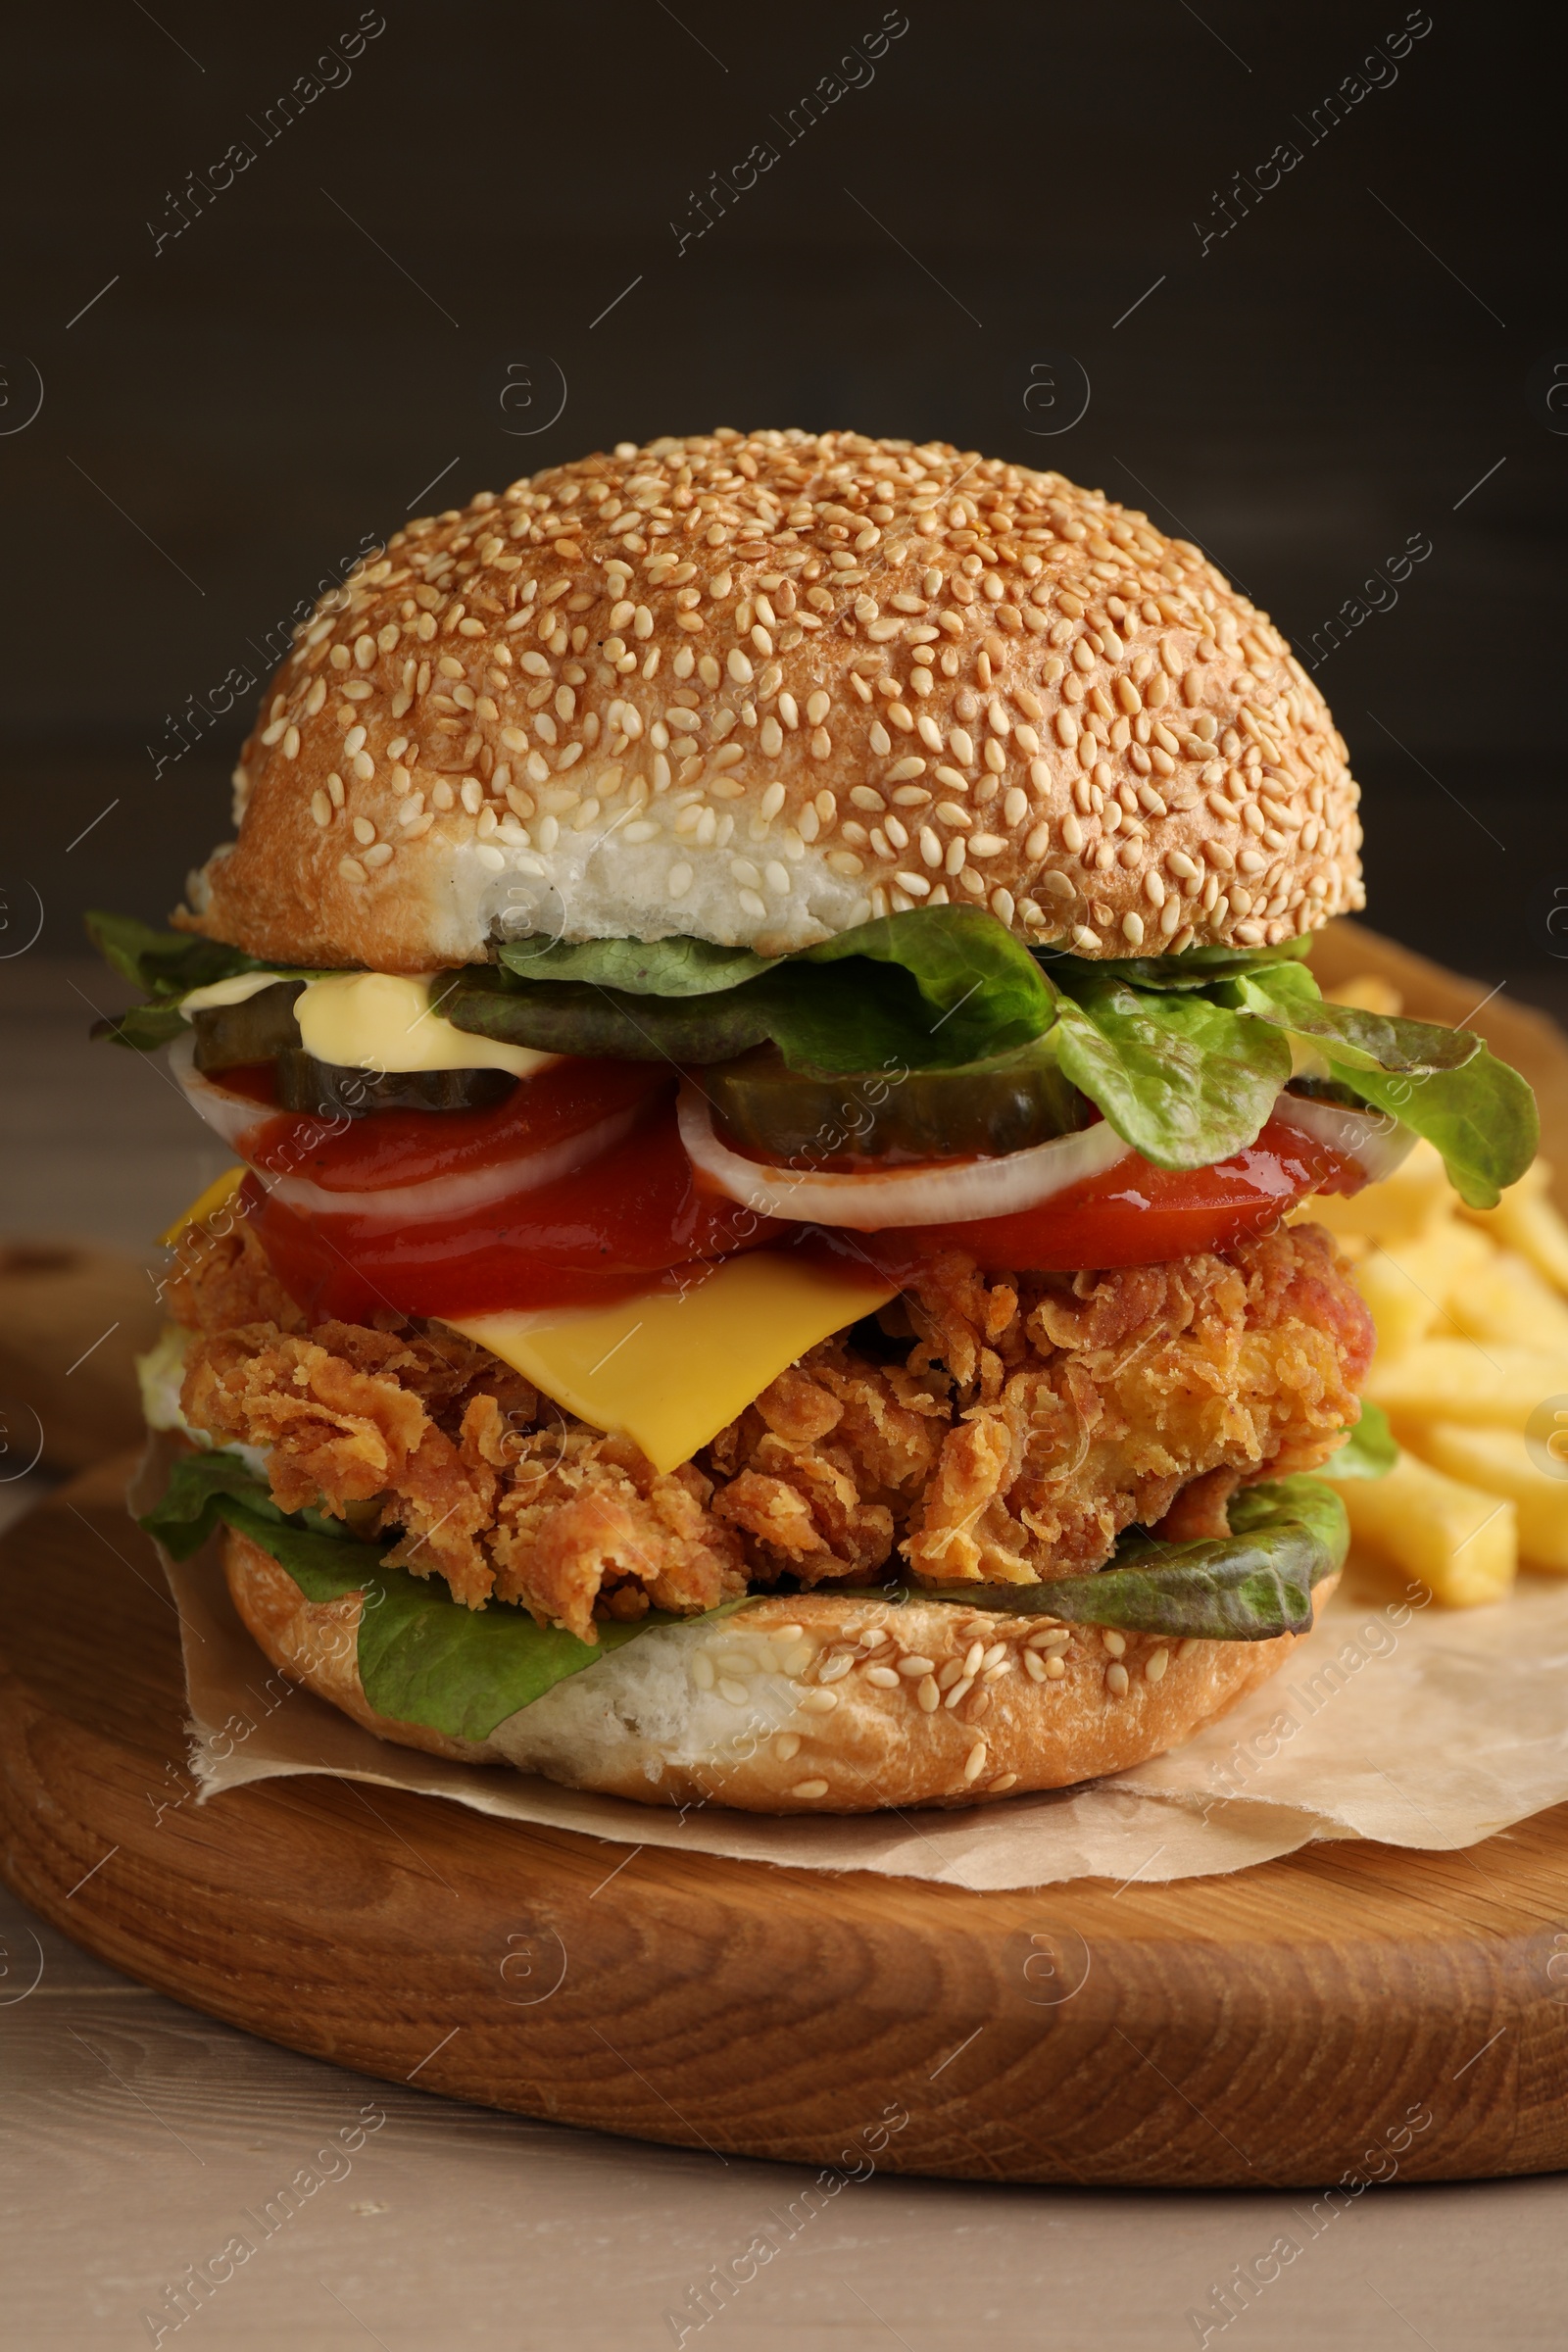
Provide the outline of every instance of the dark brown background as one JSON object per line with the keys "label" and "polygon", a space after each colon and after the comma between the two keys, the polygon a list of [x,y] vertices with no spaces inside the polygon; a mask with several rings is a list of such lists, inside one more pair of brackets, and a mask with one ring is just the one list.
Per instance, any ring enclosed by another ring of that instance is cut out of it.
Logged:
{"label": "dark brown background", "polygon": [[[226,778],[244,722],[230,710],[177,760],[169,715],[209,697],[365,537],[591,446],[721,422],[828,424],[953,441],[1069,471],[1205,544],[1300,646],[1413,534],[1432,542],[1391,610],[1367,617],[1319,671],[1366,790],[1373,920],[1408,943],[1549,1004],[1568,1001],[1568,886],[1557,707],[1566,439],[1552,432],[1542,376],[1568,338],[1549,225],[1557,203],[1549,72],[1524,15],[1433,5],[1430,30],[1313,144],[1313,110],[1407,21],[1402,5],[1260,11],[1226,0],[939,8],[917,0],[873,74],[786,148],[788,112],[883,15],[879,4],[741,12],[704,0],[564,11],[394,0],[346,79],[264,144],[268,110],[359,17],[356,4],[217,10],[165,4],[35,13],[9,33],[3,424],[42,412],[0,439],[7,820],[0,865],[16,944],[44,906],[43,954],[73,954],[85,904],[164,913],[185,868],[226,831]],[[1033,366],[1066,352],[1089,373],[1091,406],[1071,431],[1038,438],[1023,399]],[[695,224],[692,195],[768,137],[777,165],[680,255],[670,220]],[[1222,226],[1214,196],[1288,138],[1303,160],[1204,254],[1195,222]],[[257,160],[154,252],[189,172],[206,172],[240,138]],[[510,363],[531,366],[535,418],[567,402],[548,430],[509,435],[499,393]]]}

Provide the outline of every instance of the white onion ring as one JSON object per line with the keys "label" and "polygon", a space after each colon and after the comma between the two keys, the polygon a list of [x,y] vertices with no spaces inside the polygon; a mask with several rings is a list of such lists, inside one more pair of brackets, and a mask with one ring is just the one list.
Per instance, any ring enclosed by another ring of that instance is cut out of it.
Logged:
{"label": "white onion ring", "polygon": [[194,1110],[242,1157],[240,1139],[270,1114],[254,1102],[220,1087],[194,1068],[195,1036],[188,1032],[170,1045],[169,1065]]}
{"label": "white onion ring", "polygon": [[469,1172],[376,1190],[333,1191],[308,1178],[278,1174],[257,1164],[245,1142],[277,1113],[221,1087],[193,1067],[194,1041],[181,1037],[171,1050],[170,1064],[193,1107],[258,1174],[271,1195],[290,1206],[314,1213],[389,1218],[413,1224],[459,1215],[532,1192],[572,1173],[598,1157],[630,1131],[638,1114],[638,1105],[620,1110],[547,1150],[497,1162]]}
{"label": "white onion ring", "polygon": [[1402,1163],[1417,1140],[1414,1132],[1386,1112],[1374,1108],[1354,1109],[1317,1099],[1281,1092],[1270,1115],[1356,1163],[1365,1171],[1368,1183],[1382,1181]]}
{"label": "white onion ring", "polygon": [[1107,1169],[1132,1152],[1107,1121],[1010,1153],[942,1166],[913,1165],[857,1174],[822,1173],[757,1162],[729,1149],[717,1137],[708,1102],[691,1084],[682,1088],[678,1113],[682,1143],[692,1163],[731,1199],[761,1214],[862,1231],[965,1221],[1016,1213]]}

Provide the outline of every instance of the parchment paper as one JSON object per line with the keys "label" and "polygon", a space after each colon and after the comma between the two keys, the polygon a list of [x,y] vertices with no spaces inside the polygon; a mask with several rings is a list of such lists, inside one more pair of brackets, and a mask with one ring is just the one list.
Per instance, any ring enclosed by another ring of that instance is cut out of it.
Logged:
{"label": "parchment paper", "polygon": [[[1483,1609],[1447,1611],[1355,1556],[1314,1632],[1276,1678],[1170,1756],[1073,1790],[1004,1798],[968,1811],[774,1819],[710,1806],[661,1809],[561,1788],[536,1776],[450,1762],[382,1742],[274,1671],[244,1630],[229,1599],[215,1542],[182,1565],[161,1555],[179,1611],[199,1800],[272,1775],[322,1772],[446,1797],[497,1816],[578,1831],[623,1846],[675,1846],[810,1869],[868,1871],[988,1889],[1032,1886],[1085,1877],[1146,1883],[1232,1872],[1320,1839],[1356,1838],[1420,1848],[1461,1848],[1568,1797],[1568,1578],[1524,1573],[1508,1600]],[[147,1509],[164,1483],[150,1453],[130,1491],[131,1508]]]}

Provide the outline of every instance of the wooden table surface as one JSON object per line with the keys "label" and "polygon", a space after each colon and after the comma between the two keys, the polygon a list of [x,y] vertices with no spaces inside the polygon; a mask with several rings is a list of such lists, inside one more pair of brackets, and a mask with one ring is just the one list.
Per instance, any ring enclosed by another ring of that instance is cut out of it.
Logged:
{"label": "wooden table surface", "polygon": [[[903,2343],[911,2352],[1091,2344],[1106,2352],[1222,2341],[1223,2310],[1210,2299],[1240,2265],[1274,2274],[1223,2334],[1259,2352],[1377,2351],[1424,2342],[1435,2352],[1560,2346],[1568,2273],[1568,2186],[1560,2177],[1450,2186],[1378,2185],[1340,2209],[1293,2192],[1097,2191],[988,2186],[871,2176],[810,2197],[810,2171],[612,2140],[378,2084],[228,2030],[117,1976],[0,1893],[0,2122],[5,2169],[0,2217],[7,2342],[24,2348],[199,2343],[232,2352],[341,2352],[371,2341],[392,2352],[696,2345],[804,2352]],[[206,1142],[154,1069],[84,1045],[81,989],[103,995],[92,968],[27,959],[0,975],[0,1087],[12,1148],[0,1172],[0,1233],[47,1230],[133,1248],[212,1171]],[[177,2328],[180,2276],[240,2233],[257,2248]],[[744,2282],[719,2293],[711,2281],[737,2256]],[[26,1485],[0,1486],[0,1509],[27,1502]],[[760,2237],[778,2248],[764,2263],[743,2259]]]}

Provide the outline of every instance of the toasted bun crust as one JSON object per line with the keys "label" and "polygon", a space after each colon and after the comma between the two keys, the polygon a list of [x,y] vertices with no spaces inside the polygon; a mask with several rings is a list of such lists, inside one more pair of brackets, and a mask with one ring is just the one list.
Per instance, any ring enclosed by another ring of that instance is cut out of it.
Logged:
{"label": "toasted bun crust", "polygon": [[1323,699],[1275,628],[1189,543],[1062,477],[951,449],[839,433],[723,431],[590,457],[406,527],[318,605],[275,678],[234,777],[238,833],[192,881],[189,926],[279,961],[418,971],[478,959],[506,935],[697,937],[777,953],[819,942],[878,913],[948,902],[987,906],[1022,936],[1092,956],[1279,941],[1362,905],[1356,791]]}
{"label": "toasted bun crust", "polygon": [[551,1691],[475,1742],[381,1717],[365,1698],[356,1661],[360,1596],[312,1604],[283,1569],[246,1537],[229,1530],[222,1548],[228,1587],[244,1623],[274,1665],[384,1740],[465,1761],[509,1764],[566,1785],[658,1805],[706,1800],[756,1813],[858,1813],[893,1807],[962,1807],[1007,1793],[1063,1787],[1130,1767],[1178,1745],[1277,1671],[1301,1636],[1257,1642],[1173,1642],[1138,1635],[1104,1637],[1099,1630],[915,1600],[904,1605],[823,1593],[765,1598],[727,1620],[654,1630]]}

